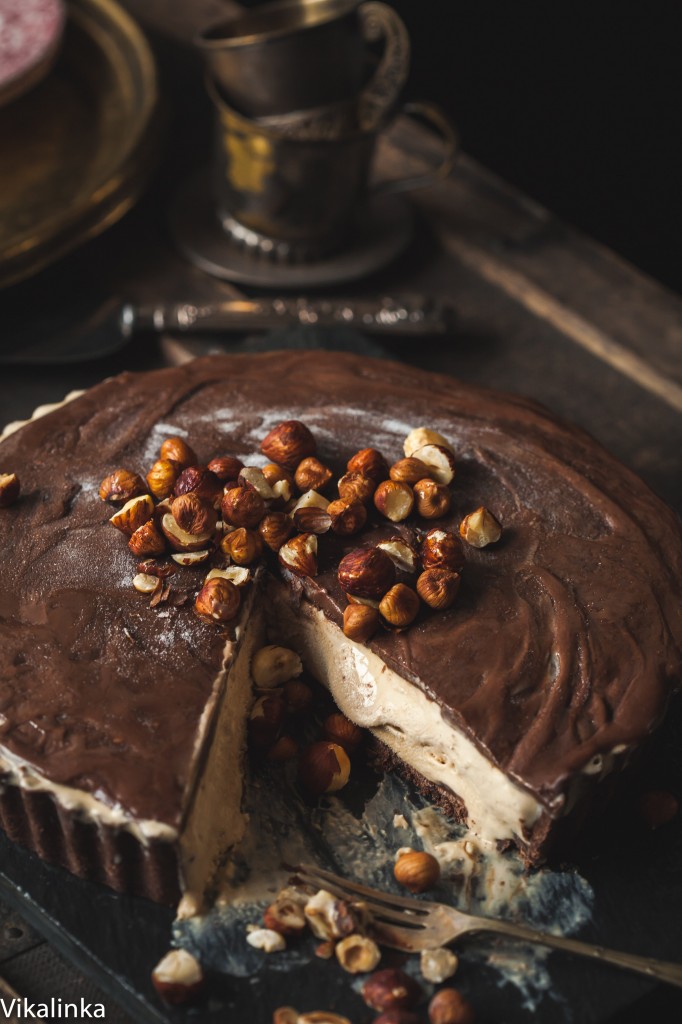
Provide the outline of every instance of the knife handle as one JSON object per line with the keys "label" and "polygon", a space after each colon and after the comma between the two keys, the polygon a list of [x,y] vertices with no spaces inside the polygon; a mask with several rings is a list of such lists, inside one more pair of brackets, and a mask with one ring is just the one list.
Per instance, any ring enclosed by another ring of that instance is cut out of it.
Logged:
{"label": "knife handle", "polygon": [[439,300],[419,295],[411,295],[394,298],[314,299],[280,297],[274,298],[236,299],[201,305],[191,303],[144,305],[125,304],[121,309],[120,324],[122,335],[129,337],[140,331],[197,333],[207,331],[269,330],[294,324],[319,327],[350,326],[371,334],[412,336],[446,333],[453,325],[454,313],[451,306]]}

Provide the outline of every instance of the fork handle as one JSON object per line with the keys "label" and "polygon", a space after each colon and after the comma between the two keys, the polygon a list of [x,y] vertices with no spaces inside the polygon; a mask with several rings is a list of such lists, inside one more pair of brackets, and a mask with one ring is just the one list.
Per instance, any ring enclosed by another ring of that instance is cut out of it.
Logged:
{"label": "fork handle", "polygon": [[642,974],[654,979],[682,987],[682,965],[612,950],[599,946],[542,932],[529,928],[507,922],[486,919],[466,930],[472,932],[494,932],[531,943],[544,945],[556,949],[594,959]]}

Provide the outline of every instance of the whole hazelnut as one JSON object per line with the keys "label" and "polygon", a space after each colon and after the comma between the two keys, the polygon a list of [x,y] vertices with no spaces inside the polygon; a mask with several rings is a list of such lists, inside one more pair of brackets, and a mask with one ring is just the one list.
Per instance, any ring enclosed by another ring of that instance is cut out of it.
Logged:
{"label": "whole hazelnut", "polygon": [[176,497],[189,493],[195,493],[201,498],[213,504],[218,502],[223,490],[223,485],[216,475],[206,467],[193,465],[182,470],[177,479],[174,486],[174,493]]}
{"label": "whole hazelnut", "polygon": [[473,1008],[460,992],[452,988],[442,988],[430,1001],[428,1011],[430,1024],[474,1024],[475,1016]]}
{"label": "whole hazelnut", "polygon": [[502,532],[501,525],[492,513],[484,507],[480,507],[465,517],[462,521],[459,528],[460,536],[469,544],[477,548],[482,548],[492,543],[496,543],[500,539]]}
{"label": "whole hazelnut", "polygon": [[[243,468],[243,464],[241,460],[233,456],[224,455],[213,458],[208,464],[207,469],[215,475],[221,483],[225,484],[227,481],[237,480],[240,472]],[[196,459],[192,461],[196,462]]]}
{"label": "whole hazelnut", "polygon": [[0,472],[0,508],[8,508],[17,501],[20,493],[20,482],[18,476],[14,473],[5,474]]}
{"label": "whole hazelnut", "polygon": [[349,504],[340,499],[331,502],[326,511],[330,518],[332,531],[339,535],[348,536],[360,532],[367,522],[367,509],[362,503],[356,502]]}
{"label": "whole hazelnut", "polygon": [[[103,480],[99,489],[99,495],[102,500],[114,503],[124,503],[144,493],[147,489],[144,481],[140,476],[125,469],[117,469]],[[16,474],[7,474],[12,478]]]}
{"label": "whole hazelnut", "polygon": [[252,745],[263,748],[271,747],[278,737],[283,725],[286,715],[286,707],[282,697],[275,693],[273,694],[257,698],[251,710],[248,725],[249,738]]}
{"label": "whole hazelnut", "polygon": [[302,492],[312,489],[321,492],[328,485],[332,478],[332,471],[314,456],[309,456],[301,461],[296,468],[294,477],[297,488]]}
{"label": "whole hazelnut", "polygon": [[176,462],[183,468],[197,463],[197,457],[195,452],[184,439],[176,436],[164,440],[161,446],[159,457],[163,460],[170,460]]}
{"label": "whole hazelnut", "polygon": [[372,498],[377,486],[377,482],[370,477],[358,472],[348,472],[338,480],[338,489],[340,498],[348,504],[359,502],[366,505]]}
{"label": "whole hazelnut", "polygon": [[[282,763],[296,759],[299,754],[299,745],[291,736],[285,735],[278,738],[268,751],[267,758],[274,763]],[[268,927],[273,927],[269,924]]]}
{"label": "whole hazelnut", "polygon": [[279,549],[289,538],[294,531],[294,524],[291,519],[285,512],[268,512],[263,518],[258,526],[258,530],[264,542],[268,548],[276,553]]}
{"label": "whole hazelnut", "polygon": [[159,996],[169,1005],[180,1005],[192,1001],[199,993],[203,985],[204,978],[200,964],[192,955],[184,950],[171,950],[156,966],[152,971],[151,980]]}
{"label": "whole hazelnut", "polygon": [[255,687],[270,689],[301,675],[303,668],[300,656],[292,649],[280,645],[270,644],[258,649],[254,654],[251,661],[251,674]]}
{"label": "whole hazelnut", "polygon": [[310,533],[303,533],[293,537],[279,549],[279,560],[282,566],[297,575],[313,577],[317,575],[317,535]]}
{"label": "whole hazelnut", "polygon": [[363,985],[362,996],[368,1006],[379,1011],[384,1011],[394,1009],[410,1009],[418,1003],[422,994],[421,988],[417,982],[403,971],[399,969],[391,968],[373,973]]}
{"label": "whole hazelnut", "polygon": [[171,504],[171,513],[180,528],[186,532],[194,535],[205,534],[214,530],[217,522],[217,514],[211,505],[197,494],[192,492],[174,498]]}
{"label": "whole hazelnut", "polygon": [[349,755],[357,748],[364,734],[360,728],[338,711],[327,716],[323,723],[323,732],[325,739],[342,746]]}
{"label": "whole hazelnut", "polygon": [[220,623],[230,622],[238,615],[241,604],[241,594],[240,589],[228,580],[220,577],[214,577],[206,582],[196,598],[195,609],[199,615]]}
{"label": "whole hazelnut", "polygon": [[397,628],[405,628],[413,622],[419,611],[419,599],[415,591],[405,584],[397,583],[383,597],[379,606],[379,612],[386,622]]}
{"label": "whole hazelnut", "polygon": [[452,498],[450,491],[446,486],[428,478],[419,480],[414,487],[414,493],[416,504],[416,513],[424,519],[440,519],[450,511]]}
{"label": "whole hazelnut", "polygon": [[391,480],[386,480],[379,484],[374,495],[374,505],[380,513],[393,522],[400,522],[404,520],[412,513],[414,506],[414,494],[412,488],[407,483],[401,483]]}
{"label": "whole hazelnut", "polygon": [[373,448],[366,448],[359,451],[351,457],[347,464],[347,473],[358,473],[371,478],[377,483],[387,479],[389,475],[389,467],[383,455],[377,450]]}
{"label": "whole hazelnut", "polygon": [[312,706],[314,702],[314,695],[313,691],[309,685],[299,680],[290,680],[283,685],[283,695],[288,711],[295,715],[306,713]]}
{"label": "whole hazelnut", "polygon": [[164,459],[159,459],[154,464],[148,473],[146,478],[149,489],[153,496],[159,500],[167,497],[172,494],[177,479],[181,471],[180,465],[172,460]]}
{"label": "whole hazelnut", "polygon": [[381,623],[381,618],[377,609],[362,604],[349,604],[344,611],[344,618],[343,631],[346,637],[358,643],[367,643],[379,627]]}
{"label": "whole hazelnut", "polygon": [[264,516],[266,508],[263,498],[254,490],[248,487],[237,486],[224,493],[221,505],[222,517],[224,521],[236,527],[256,528]]}
{"label": "whole hazelnut", "polygon": [[132,553],[139,558],[158,555],[164,553],[166,549],[166,542],[164,537],[157,527],[155,520],[152,518],[135,530],[127,543]]}
{"label": "whole hazelnut", "polygon": [[379,600],[391,587],[395,581],[395,567],[390,557],[383,551],[377,548],[359,548],[352,551],[341,559],[337,570],[339,584],[346,593],[357,597]]}
{"label": "whole hazelnut", "polygon": [[397,882],[414,893],[422,893],[434,887],[440,879],[440,866],[436,858],[426,852],[412,850],[401,855],[394,866],[394,875]]}
{"label": "whole hazelnut", "polygon": [[335,792],[343,788],[348,781],[350,773],[350,762],[344,749],[338,744],[327,741],[320,741],[312,744],[303,751],[299,764],[299,780],[308,792],[316,796],[326,793]]}
{"label": "whole hazelnut", "polygon": [[246,566],[250,565],[262,556],[264,547],[263,540],[260,533],[243,527],[239,527],[225,535],[222,539],[220,546],[223,553],[229,556],[237,566]]}
{"label": "whole hazelnut", "polygon": [[445,568],[459,573],[464,566],[465,560],[463,546],[459,538],[452,533],[434,527],[426,535],[422,543],[420,552],[424,569],[437,568]]}
{"label": "whole hazelnut", "polygon": [[314,506],[307,506],[296,509],[294,513],[293,520],[296,528],[302,532],[307,532],[319,535],[327,533],[332,528],[332,519],[327,510]]}
{"label": "whole hazelnut", "polygon": [[315,455],[316,445],[313,435],[301,421],[289,420],[281,423],[271,430],[261,444],[261,450],[272,462],[277,463],[287,469],[293,471],[305,457]]}
{"label": "whole hazelnut", "polygon": [[429,476],[428,467],[419,459],[413,457],[411,458],[404,458],[393,464],[390,469],[390,479],[396,482],[401,482],[413,486],[419,481]]}
{"label": "whole hazelnut", "polygon": [[430,607],[435,610],[445,610],[453,605],[458,594],[461,580],[460,574],[449,569],[434,568],[423,571],[417,580],[416,587],[419,597]]}

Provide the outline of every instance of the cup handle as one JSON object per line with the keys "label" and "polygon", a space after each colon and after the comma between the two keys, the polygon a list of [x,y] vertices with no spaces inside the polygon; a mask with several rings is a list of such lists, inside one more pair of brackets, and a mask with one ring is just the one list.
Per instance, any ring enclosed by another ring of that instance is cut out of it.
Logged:
{"label": "cup handle", "polygon": [[384,51],[379,64],[372,77],[359,96],[357,108],[358,125],[361,131],[370,132],[377,130],[381,124],[391,113],[409,72],[410,58],[410,38],[404,23],[393,8],[377,0],[369,0],[358,8],[364,38],[369,42],[384,41]]}
{"label": "cup handle", "polygon": [[426,122],[433,128],[443,142],[443,154],[440,163],[432,169],[423,173],[406,178],[392,179],[376,182],[370,186],[370,192],[387,194],[408,191],[428,186],[448,175],[455,163],[460,146],[458,133],[445,111],[433,102],[407,102],[399,112],[415,119],[420,119]]}

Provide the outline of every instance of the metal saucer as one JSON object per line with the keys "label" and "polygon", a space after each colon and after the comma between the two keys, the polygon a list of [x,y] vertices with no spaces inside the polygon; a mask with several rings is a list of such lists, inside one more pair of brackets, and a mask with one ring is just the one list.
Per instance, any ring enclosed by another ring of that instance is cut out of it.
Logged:
{"label": "metal saucer", "polygon": [[369,196],[349,236],[350,240],[344,248],[313,261],[295,263],[278,261],[275,248],[270,255],[244,247],[239,241],[225,232],[213,203],[210,172],[203,170],[191,178],[177,193],[171,209],[170,226],[178,247],[197,267],[214,276],[225,280],[267,288],[290,289],[334,285],[362,278],[384,267],[405,250],[412,237],[414,218],[412,208],[404,198],[390,195]]}

